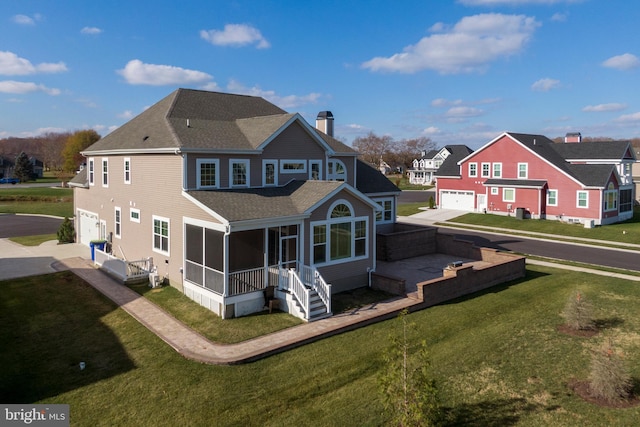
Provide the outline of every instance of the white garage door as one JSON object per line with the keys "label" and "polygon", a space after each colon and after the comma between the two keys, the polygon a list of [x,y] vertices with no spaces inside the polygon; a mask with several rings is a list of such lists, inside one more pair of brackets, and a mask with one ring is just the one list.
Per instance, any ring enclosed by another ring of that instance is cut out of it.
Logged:
{"label": "white garage door", "polygon": [[92,213],[83,211],[78,211],[79,223],[79,242],[89,247],[90,240],[94,240],[99,238],[99,222],[97,214]]}
{"label": "white garage door", "polygon": [[452,209],[470,211],[474,211],[474,193],[467,191],[443,190],[440,193],[440,208],[445,209]]}

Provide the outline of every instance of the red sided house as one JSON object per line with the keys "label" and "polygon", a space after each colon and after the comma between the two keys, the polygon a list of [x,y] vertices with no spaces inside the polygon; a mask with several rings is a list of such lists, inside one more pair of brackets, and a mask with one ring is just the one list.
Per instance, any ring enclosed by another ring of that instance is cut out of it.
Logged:
{"label": "red sided house", "polygon": [[291,114],[258,97],[179,89],[83,151],[87,165],[73,180],[78,241],[90,246],[95,239],[107,239],[106,251],[96,250],[96,262],[123,278],[149,266],[134,261],[152,258],[157,275],[192,299],[226,319],[263,310],[266,298],[275,297],[282,309],[307,320],[331,314],[331,294],[368,285],[370,274],[376,267],[376,231],[394,226],[398,188],[380,173],[357,159],[358,153],[333,137],[333,115],[322,111],[313,128],[297,113]]}
{"label": "red sided house", "polygon": [[555,143],[545,136],[505,132],[453,165],[444,165],[438,172],[436,185],[438,205],[442,208],[551,219],[582,223],[587,227],[613,223],[633,218],[634,188],[632,178],[632,167],[635,157],[630,143],[625,141],[581,142],[580,134],[566,134],[565,143]]}

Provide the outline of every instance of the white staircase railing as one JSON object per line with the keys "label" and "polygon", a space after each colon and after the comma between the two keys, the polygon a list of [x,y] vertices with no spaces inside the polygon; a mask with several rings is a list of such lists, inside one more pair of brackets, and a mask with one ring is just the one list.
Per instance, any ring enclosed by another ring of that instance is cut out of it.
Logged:
{"label": "white staircase railing", "polygon": [[324,279],[316,269],[302,264],[301,271],[302,281],[313,289],[319,296],[327,308],[327,313],[331,313],[331,285],[326,283]]}
{"label": "white staircase railing", "polygon": [[310,316],[310,291],[304,284],[297,273],[294,269],[289,269],[289,285],[291,293],[301,306],[304,316],[305,320],[309,320]]}

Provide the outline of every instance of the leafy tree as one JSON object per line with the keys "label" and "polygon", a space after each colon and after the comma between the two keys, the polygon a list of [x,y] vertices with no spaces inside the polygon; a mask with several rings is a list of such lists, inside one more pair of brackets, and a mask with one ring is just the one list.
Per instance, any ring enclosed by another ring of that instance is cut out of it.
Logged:
{"label": "leafy tree", "polygon": [[71,243],[75,242],[75,235],[76,235],[73,223],[67,216],[64,220],[57,232],[57,237],[60,244],[67,243]]}
{"label": "leafy tree", "polygon": [[23,151],[17,156],[14,171],[14,177],[20,179],[21,182],[25,182],[31,180],[33,175],[33,166],[28,157]]}
{"label": "leafy tree", "polygon": [[63,151],[64,165],[64,170],[71,173],[75,172],[83,160],[83,156],[79,153],[100,139],[100,135],[94,130],[81,130],[74,133],[68,138]]}
{"label": "leafy tree", "polygon": [[441,409],[435,380],[431,376],[430,370],[431,366],[425,340],[423,340],[415,351],[411,347],[408,337],[408,330],[416,325],[408,324],[407,317],[408,312],[405,308],[398,317],[401,323],[401,337],[390,335],[391,345],[383,356],[385,367],[379,378],[379,383],[383,398],[385,410],[391,413],[393,425],[406,426],[428,426],[437,425],[441,418]]}

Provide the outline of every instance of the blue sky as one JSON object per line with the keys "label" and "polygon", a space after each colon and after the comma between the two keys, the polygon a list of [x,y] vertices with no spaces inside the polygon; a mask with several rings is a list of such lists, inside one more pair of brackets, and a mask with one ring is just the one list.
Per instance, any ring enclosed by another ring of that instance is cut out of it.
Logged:
{"label": "blue sky", "polygon": [[627,139],[640,137],[640,34],[637,30],[640,2],[623,0],[513,0],[293,1],[193,1],[133,0],[75,1],[0,1],[0,138],[92,128],[105,135],[180,87],[259,95],[288,111],[300,113],[313,125],[318,111],[331,110],[335,117],[335,135],[347,143],[371,131],[398,139],[425,136],[441,145],[462,142],[475,150],[504,131],[544,134],[552,138],[570,132]]}

